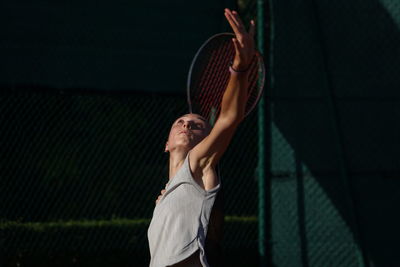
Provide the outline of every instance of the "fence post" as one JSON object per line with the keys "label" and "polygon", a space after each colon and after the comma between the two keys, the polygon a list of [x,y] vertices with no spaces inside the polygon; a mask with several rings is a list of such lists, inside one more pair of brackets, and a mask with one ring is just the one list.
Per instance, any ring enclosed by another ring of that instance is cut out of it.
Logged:
{"label": "fence post", "polygon": [[[264,98],[265,94],[263,94],[258,105],[258,143],[259,141],[258,150],[258,194],[259,198],[258,203],[258,249],[260,260],[260,266],[262,267],[266,266],[266,217],[265,174],[265,165],[264,167],[265,159],[265,119],[264,115],[265,113],[264,102]],[[264,56],[264,16],[264,0],[257,0],[257,44],[259,52]]]}

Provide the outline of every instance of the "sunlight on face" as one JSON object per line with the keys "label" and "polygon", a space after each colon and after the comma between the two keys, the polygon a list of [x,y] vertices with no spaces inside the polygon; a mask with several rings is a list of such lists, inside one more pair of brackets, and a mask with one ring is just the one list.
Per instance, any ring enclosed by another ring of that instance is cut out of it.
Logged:
{"label": "sunlight on face", "polygon": [[168,150],[169,150],[177,146],[183,146],[191,149],[205,138],[211,131],[211,127],[209,123],[201,116],[197,114],[185,114],[177,119],[172,125],[169,135],[168,142]]}

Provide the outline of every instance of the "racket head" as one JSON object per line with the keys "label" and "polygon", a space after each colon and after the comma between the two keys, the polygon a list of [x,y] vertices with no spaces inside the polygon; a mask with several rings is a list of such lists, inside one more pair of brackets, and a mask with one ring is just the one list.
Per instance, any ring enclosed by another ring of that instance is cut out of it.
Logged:
{"label": "racket head", "polygon": [[[235,49],[232,40],[235,36],[233,33],[220,33],[210,37],[199,49],[193,59],[189,71],[187,83],[187,99],[190,113],[196,113],[201,115],[213,124],[219,115],[222,98],[229,81],[230,75],[229,67],[235,56]],[[265,78],[265,66],[261,55],[257,50],[255,56],[249,70],[248,79],[249,83],[248,90],[249,97],[246,105],[245,112],[246,116],[253,110],[259,100],[263,90]]]}

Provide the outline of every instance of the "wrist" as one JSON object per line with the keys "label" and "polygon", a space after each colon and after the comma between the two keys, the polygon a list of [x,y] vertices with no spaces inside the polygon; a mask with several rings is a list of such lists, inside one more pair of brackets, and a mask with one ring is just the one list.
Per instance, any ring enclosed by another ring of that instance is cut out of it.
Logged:
{"label": "wrist", "polygon": [[253,63],[255,58],[256,58],[256,55],[254,55],[250,61],[246,63],[240,62],[238,62],[235,60],[231,62],[229,68],[231,72],[242,73],[247,72],[251,67]]}
{"label": "wrist", "polygon": [[246,66],[235,64],[231,63],[229,66],[229,71],[232,73],[246,73],[250,68],[251,64],[250,64]]}

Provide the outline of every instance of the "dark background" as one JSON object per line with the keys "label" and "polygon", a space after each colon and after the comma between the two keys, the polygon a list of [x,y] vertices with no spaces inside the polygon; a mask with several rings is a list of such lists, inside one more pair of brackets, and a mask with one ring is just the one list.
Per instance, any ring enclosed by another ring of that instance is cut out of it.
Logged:
{"label": "dark background", "polygon": [[400,87],[399,69],[400,65],[400,6],[398,1],[333,1],[314,0],[310,1],[273,1],[274,24],[275,28],[271,94],[272,139],[272,176],[271,189],[272,212],[273,260],[279,266],[400,266],[400,259],[398,254],[400,234],[399,229],[400,217],[397,212],[400,201],[399,151]]}
{"label": "dark background", "polygon": [[[7,226],[7,222],[18,222],[23,226],[30,222],[44,223],[61,220],[108,220],[112,218],[147,219],[151,217],[153,202],[166,181],[168,157],[162,152],[171,121],[187,111],[185,96],[187,72],[192,58],[200,45],[211,35],[228,29],[223,16],[223,7],[252,6],[253,1],[236,3],[224,1],[93,2],[9,1],[1,4],[0,74],[1,96],[0,112],[1,132],[0,188],[1,254],[9,267],[19,261],[31,267],[45,258],[58,258],[65,266],[98,264],[126,266],[147,265],[146,225],[110,229],[88,228],[48,230],[39,234],[35,230]],[[266,60],[268,73],[266,92],[267,165],[268,258],[276,266],[400,266],[399,249],[399,165],[400,75],[400,3],[394,0],[366,0],[336,1],[314,0],[298,1],[290,0],[266,2]],[[226,215],[249,219],[257,215],[257,111],[242,124],[222,163]],[[224,245],[225,257],[230,266],[257,266],[257,222],[227,222]],[[244,15],[255,14],[254,7],[242,11]]]}

